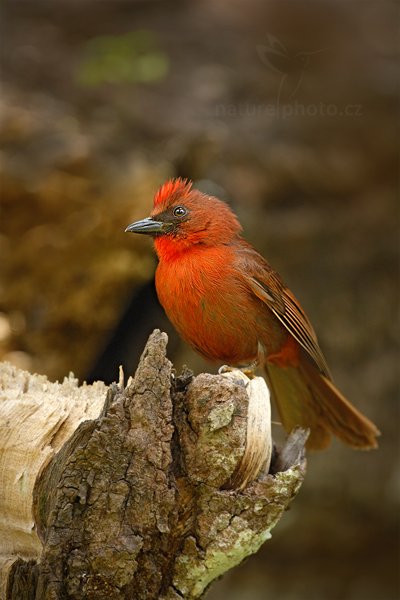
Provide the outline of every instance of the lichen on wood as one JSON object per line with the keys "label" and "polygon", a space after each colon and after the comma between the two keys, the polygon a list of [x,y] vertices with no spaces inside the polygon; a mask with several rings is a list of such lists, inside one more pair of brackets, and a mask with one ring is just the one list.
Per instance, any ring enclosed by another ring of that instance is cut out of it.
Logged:
{"label": "lichen on wood", "polygon": [[[246,386],[239,378],[204,374],[194,377],[188,371],[177,378],[166,355],[167,336],[156,330],[150,337],[135,375],[126,386],[114,384],[106,391],[105,386],[71,386],[70,403],[65,419],[70,420],[69,434],[51,455],[33,469],[34,489],[17,491],[30,507],[31,522],[38,537],[34,552],[24,554],[9,544],[2,551],[2,583],[5,598],[12,600],[33,597],[37,599],[153,599],[200,598],[212,581],[253,553],[271,536],[271,530],[299,489],[304,475],[304,436],[296,433],[290,445],[292,454],[275,453],[271,467],[252,474],[253,481],[242,479],[238,487],[232,486],[248,446],[248,418],[249,398]],[[49,401],[56,413],[61,405],[57,395],[63,392],[43,379],[3,367],[0,374],[4,402],[15,402],[15,415],[21,399],[10,392],[23,377],[32,378],[32,402]],[[79,409],[79,390],[86,388],[95,398],[91,412]],[[24,424],[10,419],[15,438],[24,441]],[[6,448],[4,455],[24,469],[23,457]],[[47,421],[35,424],[40,439],[48,439]],[[5,417],[1,404],[0,417]]]}

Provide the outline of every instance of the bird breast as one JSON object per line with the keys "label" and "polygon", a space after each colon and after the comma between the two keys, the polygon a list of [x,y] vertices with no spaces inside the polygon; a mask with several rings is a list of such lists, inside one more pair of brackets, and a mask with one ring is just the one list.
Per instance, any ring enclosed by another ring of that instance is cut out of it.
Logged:
{"label": "bird breast", "polygon": [[226,362],[230,364],[244,364],[252,361],[257,357],[259,324],[255,310],[250,310],[253,302],[258,302],[247,288],[234,267],[234,257],[229,245],[220,247],[202,247],[184,253],[173,260],[160,260],[156,274],[156,287],[159,299],[171,321],[180,334],[190,345],[207,359]]}

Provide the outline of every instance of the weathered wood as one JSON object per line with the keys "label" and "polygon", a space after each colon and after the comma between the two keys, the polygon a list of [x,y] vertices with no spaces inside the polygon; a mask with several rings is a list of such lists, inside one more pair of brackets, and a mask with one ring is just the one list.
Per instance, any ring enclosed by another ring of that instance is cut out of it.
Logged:
{"label": "weathered wood", "polygon": [[104,404],[107,388],[100,382],[92,386],[78,386],[77,380],[70,376],[62,384],[49,382],[46,377],[27,373],[18,369],[7,363],[0,363],[0,597],[5,598],[5,585],[7,574],[18,557],[27,561],[39,559],[42,549],[42,545],[38,536],[33,514],[33,490],[38,477],[83,420],[95,418],[99,415]]}
{"label": "weathered wood", "polygon": [[[8,534],[8,545],[2,547],[3,573],[3,597],[8,600],[119,599],[199,599],[213,580],[257,550],[266,539],[299,488],[304,475],[303,438],[297,438],[293,460],[273,476],[264,468],[254,482],[248,483],[268,458],[270,447],[262,447],[254,463],[254,452],[249,447],[249,439],[258,428],[248,426],[249,398],[244,380],[237,376],[203,375],[194,378],[187,372],[176,378],[166,355],[167,336],[155,330],[149,340],[134,378],[125,387],[115,384],[110,387],[106,399],[104,385],[76,387],[76,382],[60,385],[4,367],[0,374],[5,398],[19,406],[23,390],[10,399],[9,389],[28,376],[31,400],[38,394],[46,404],[46,394],[62,395],[63,385],[69,385],[72,404],[84,404],[86,410],[67,408],[69,428],[64,424],[66,434],[51,450],[45,422],[35,424],[45,460],[31,475],[34,485],[25,491],[9,484],[30,509],[26,511],[29,542],[22,552],[18,544],[12,549],[12,525]],[[23,460],[8,446],[0,472],[3,479],[8,455],[15,463],[12,473]],[[24,425],[13,420],[14,448],[18,434],[24,448]],[[245,455],[250,456],[251,472],[240,473]],[[2,510],[2,515],[10,514],[10,493]],[[274,457],[271,471],[276,472],[280,453]],[[93,396],[90,408],[86,401]],[[72,413],[76,421],[72,428]]]}

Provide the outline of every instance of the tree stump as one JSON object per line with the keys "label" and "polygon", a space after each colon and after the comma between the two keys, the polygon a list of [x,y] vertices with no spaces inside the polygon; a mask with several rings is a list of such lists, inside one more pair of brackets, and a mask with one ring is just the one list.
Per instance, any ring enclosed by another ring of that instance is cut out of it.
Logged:
{"label": "tree stump", "polygon": [[270,532],[298,491],[305,473],[304,446],[306,432],[296,431],[281,452],[275,451],[269,467],[269,449],[249,450],[249,441],[255,430],[265,438],[265,430],[251,416],[247,384],[240,373],[193,376],[187,371],[177,378],[166,355],[167,335],[156,330],[149,338],[136,373],[124,389],[123,380],[107,389],[103,383],[81,386],[71,377],[61,384],[48,382],[44,376],[31,375],[4,363],[0,368],[0,497],[1,597],[7,600],[99,600],[122,599],[153,600],[193,599],[202,597],[212,581],[253,553],[271,536]]}

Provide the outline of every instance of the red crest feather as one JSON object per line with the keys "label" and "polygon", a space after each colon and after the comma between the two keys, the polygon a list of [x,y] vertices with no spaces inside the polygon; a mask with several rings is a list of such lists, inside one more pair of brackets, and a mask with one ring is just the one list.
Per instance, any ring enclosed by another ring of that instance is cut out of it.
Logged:
{"label": "red crest feather", "polygon": [[158,190],[155,195],[154,200],[154,208],[161,208],[165,206],[171,202],[180,198],[184,198],[190,193],[192,186],[192,182],[186,179],[178,178],[174,178],[176,179],[171,179],[164,183]]}

